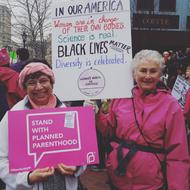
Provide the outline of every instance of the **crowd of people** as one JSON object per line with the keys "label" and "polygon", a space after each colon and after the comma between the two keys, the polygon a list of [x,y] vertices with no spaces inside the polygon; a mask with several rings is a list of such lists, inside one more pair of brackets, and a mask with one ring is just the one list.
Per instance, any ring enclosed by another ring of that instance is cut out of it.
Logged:
{"label": "crowd of people", "polygon": [[81,106],[93,106],[95,113],[97,133],[103,136],[103,143],[106,149],[106,154],[103,160],[103,167],[106,167],[111,190],[175,190],[189,190],[189,181],[190,159],[188,150],[188,128],[190,125],[190,89],[188,90],[184,109],[181,108],[177,100],[170,94],[178,75],[180,75],[190,82],[190,48],[188,48],[184,54],[180,51],[163,51],[163,53],[153,50],[142,50],[135,55],[131,63],[134,80],[134,87],[132,90],[132,97],[107,100],[85,100],[81,102],[73,102],[66,104],[60,100],[53,92],[53,88],[55,80],[53,71],[47,61],[39,59],[29,59],[29,53],[27,49],[20,47],[17,51],[18,62],[14,64],[10,64],[10,58],[6,48],[0,49],[0,92],[1,96],[0,105],[1,120],[0,127],[0,177],[6,185],[6,190],[14,190],[18,189],[27,190],[82,190],[83,186],[81,185],[79,177],[85,170],[87,166],[68,166],[63,163],[59,163],[56,167],[39,168],[29,172],[9,173],[8,141],[8,110],[20,110],[52,108],[71,106],[80,103]]}
{"label": "crowd of people", "polygon": [[[6,111],[10,109],[19,101],[24,98],[25,92],[18,86],[18,82],[20,69],[14,69],[18,66],[19,68],[22,65],[24,66],[24,61],[26,61],[29,57],[29,53],[26,55],[28,55],[27,59],[23,60],[23,64],[19,61],[22,60],[23,54],[27,54],[25,53],[29,51],[28,50],[24,48],[20,48],[17,50],[18,54],[18,62],[13,65],[10,65],[10,57],[8,51],[7,52],[6,48],[3,48],[1,49],[0,50],[0,89],[1,97],[4,99],[2,100],[1,98],[0,110],[0,118],[1,120]],[[23,56],[26,57],[25,55]]]}
{"label": "crowd of people", "polygon": [[171,89],[173,88],[175,81],[178,75],[180,75],[184,77],[185,79],[186,75],[186,70],[188,66],[189,64],[190,66],[190,48],[186,48],[186,50],[184,51],[178,50],[180,51],[175,51],[171,50],[167,51],[163,51],[162,56],[163,54],[165,69],[164,67],[163,74],[162,78],[167,86]]}

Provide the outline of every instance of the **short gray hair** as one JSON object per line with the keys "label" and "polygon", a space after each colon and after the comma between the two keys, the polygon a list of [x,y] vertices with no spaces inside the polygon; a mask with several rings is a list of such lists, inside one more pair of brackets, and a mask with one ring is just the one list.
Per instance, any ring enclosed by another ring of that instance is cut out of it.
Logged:
{"label": "short gray hair", "polygon": [[132,61],[132,66],[131,64],[133,72],[134,72],[137,67],[142,63],[145,61],[153,61],[160,66],[161,71],[163,70],[164,66],[163,61],[164,63],[164,60],[162,56],[158,51],[155,50],[151,50],[146,49],[142,50],[135,54],[135,55]]}

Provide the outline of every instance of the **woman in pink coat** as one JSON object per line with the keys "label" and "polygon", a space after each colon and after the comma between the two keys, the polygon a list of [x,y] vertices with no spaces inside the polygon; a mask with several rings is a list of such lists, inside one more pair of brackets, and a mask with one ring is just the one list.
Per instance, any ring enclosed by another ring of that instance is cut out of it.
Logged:
{"label": "woman in pink coat", "polygon": [[165,88],[158,86],[158,84],[161,74],[163,58],[157,51],[149,50],[143,50],[136,54],[132,62],[134,78],[137,84],[132,91],[133,97],[131,98],[115,99],[110,102],[108,109],[102,109],[105,107],[102,106],[96,116],[98,128],[108,140],[108,151],[106,160],[106,164],[111,184],[111,190],[163,190],[167,186],[168,190],[188,190],[188,181],[189,161],[186,132],[184,121],[183,113],[177,101],[171,96],[169,91]]}

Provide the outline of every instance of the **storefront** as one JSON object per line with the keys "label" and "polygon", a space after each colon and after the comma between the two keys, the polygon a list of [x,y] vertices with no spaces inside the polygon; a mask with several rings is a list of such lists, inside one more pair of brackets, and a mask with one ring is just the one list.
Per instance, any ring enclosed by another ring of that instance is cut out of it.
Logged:
{"label": "storefront", "polygon": [[172,49],[173,50],[177,50],[182,49],[183,51],[186,47],[190,47],[190,30],[189,32],[185,32],[167,31],[160,31],[138,30],[133,30],[132,33],[132,38],[133,54],[142,49],[155,49],[160,51]]}
{"label": "storefront", "polygon": [[[170,15],[140,14],[134,14],[133,19],[132,41],[133,49],[133,53],[135,53],[141,49],[155,49],[160,51],[172,49],[175,50],[182,49],[182,50],[186,48],[186,47],[190,47],[190,30],[188,31],[180,31],[179,28],[179,16],[175,15]],[[187,30],[190,24],[190,23],[188,25],[188,18],[187,20]],[[190,22],[190,18],[189,21]]]}

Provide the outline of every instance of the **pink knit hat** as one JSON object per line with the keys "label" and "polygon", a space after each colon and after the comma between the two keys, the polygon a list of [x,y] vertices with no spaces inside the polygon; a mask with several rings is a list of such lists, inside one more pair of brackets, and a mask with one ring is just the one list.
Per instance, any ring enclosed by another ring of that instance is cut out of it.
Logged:
{"label": "pink knit hat", "polygon": [[3,48],[1,49],[0,50],[0,66],[2,66],[10,63],[10,58],[9,54],[6,49],[7,48]]}
{"label": "pink knit hat", "polygon": [[33,62],[25,66],[23,70],[20,72],[19,77],[19,85],[23,90],[24,88],[24,81],[26,77],[27,76],[36,72],[40,72],[39,71],[49,76],[54,84],[55,80],[55,78],[52,70],[46,65],[40,62]]}

